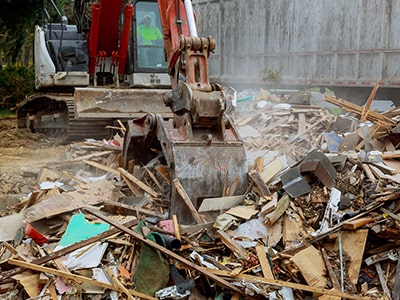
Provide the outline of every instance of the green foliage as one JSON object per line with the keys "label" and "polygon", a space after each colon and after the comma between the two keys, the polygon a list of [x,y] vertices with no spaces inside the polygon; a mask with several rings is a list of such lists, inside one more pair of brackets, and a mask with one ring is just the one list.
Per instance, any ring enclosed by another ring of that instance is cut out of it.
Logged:
{"label": "green foliage", "polygon": [[16,116],[15,112],[14,112],[9,109],[0,109],[0,119],[7,118],[11,118],[16,117]]}
{"label": "green foliage", "polygon": [[28,67],[3,67],[0,71],[0,109],[3,110],[9,109],[14,107],[26,97],[34,92],[34,66]]}
{"label": "green foliage", "polygon": [[[11,62],[14,64],[20,55],[24,44],[33,44],[33,36],[35,28],[35,25],[40,25],[44,22],[43,5],[44,1],[48,3],[46,7],[52,19],[45,21],[60,22],[61,19],[52,5],[50,1],[36,0],[0,0],[0,52],[5,57],[11,58]],[[73,20],[71,13],[72,11],[72,2],[68,0],[54,0],[55,4],[62,14],[67,14],[69,20]]]}
{"label": "green foliage", "polygon": [[265,67],[261,72],[262,80],[272,85],[274,89],[277,89],[278,84],[281,82],[281,72],[277,70],[270,69],[269,67]]}
{"label": "green foliage", "polygon": [[4,0],[0,2],[0,49],[5,57],[10,57],[12,62],[15,63],[30,33],[34,32],[34,25],[40,21],[41,15],[42,0]]}

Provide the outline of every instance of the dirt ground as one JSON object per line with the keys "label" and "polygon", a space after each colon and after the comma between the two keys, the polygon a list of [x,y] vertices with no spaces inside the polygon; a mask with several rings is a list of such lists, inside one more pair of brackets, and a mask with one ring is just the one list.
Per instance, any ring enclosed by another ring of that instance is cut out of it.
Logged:
{"label": "dirt ground", "polygon": [[49,139],[40,134],[34,134],[26,130],[21,130],[17,128],[17,122],[16,118],[4,118],[0,120],[0,137],[1,141],[0,146],[0,202],[12,202],[21,196],[26,195],[32,190],[33,185],[37,183],[37,175],[42,165],[49,162],[62,160],[66,157],[69,145],[60,145],[60,140],[54,139]]}

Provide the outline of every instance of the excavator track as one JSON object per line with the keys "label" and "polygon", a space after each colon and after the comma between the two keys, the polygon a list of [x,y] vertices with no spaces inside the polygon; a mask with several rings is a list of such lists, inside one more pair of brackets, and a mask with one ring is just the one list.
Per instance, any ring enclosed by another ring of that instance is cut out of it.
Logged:
{"label": "excavator track", "polygon": [[17,115],[18,117],[18,127],[29,129],[33,132],[37,133],[41,133],[49,137],[61,139],[64,144],[76,141],[81,141],[88,138],[98,139],[109,138],[112,132],[106,127],[113,124],[113,120],[109,119],[83,118],[79,119],[75,118],[75,107],[73,94],[59,94],[45,93],[34,95],[25,100],[19,107]]}

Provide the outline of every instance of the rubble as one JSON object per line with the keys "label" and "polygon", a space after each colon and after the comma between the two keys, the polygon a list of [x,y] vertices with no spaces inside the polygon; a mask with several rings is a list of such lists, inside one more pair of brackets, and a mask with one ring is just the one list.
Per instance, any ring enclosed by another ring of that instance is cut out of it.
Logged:
{"label": "rubble", "polygon": [[[89,141],[70,145],[66,160],[48,162],[24,175],[37,179],[31,191],[16,201],[10,201],[1,209],[0,226],[0,298],[5,299],[228,299],[342,299],[398,299],[400,292],[399,228],[400,162],[400,145],[398,135],[399,117],[397,108],[381,113],[357,106],[343,99],[327,96],[324,100],[340,107],[344,114],[336,115],[317,105],[277,103],[277,96],[261,91],[258,98],[246,94],[238,104],[234,117],[247,149],[248,163],[248,188],[244,195],[235,195],[235,184],[224,188],[225,193],[218,198],[205,198],[196,208],[177,178],[170,183],[167,167],[159,161],[145,166],[131,164],[126,171],[122,166],[120,137],[112,141]],[[194,224],[181,224],[177,215],[168,215],[169,201],[183,201],[194,220]],[[175,185],[180,198],[169,200],[169,184]],[[6,184],[10,179],[3,175],[0,180]],[[24,190],[18,187],[18,195]]]}

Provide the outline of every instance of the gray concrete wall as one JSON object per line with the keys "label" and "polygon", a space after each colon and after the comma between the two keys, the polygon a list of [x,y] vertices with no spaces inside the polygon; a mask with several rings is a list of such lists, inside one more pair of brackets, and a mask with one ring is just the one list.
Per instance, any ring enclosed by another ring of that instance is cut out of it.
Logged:
{"label": "gray concrete wall", "polygon": [[400,55],[400,0],[192,0],[196,12],[199,35],[206,36],[211,35],[217,40],[217,49],[210,59],[210,76],[226,83],[246,85],[256,83],[263,83],[260,73],[264,68],[279,71],[282,76],[282,84],[293,86],[309,85],[340,86],[373,86],[378,79],[382,80],[386,87],[400,87],[399,61]]}

